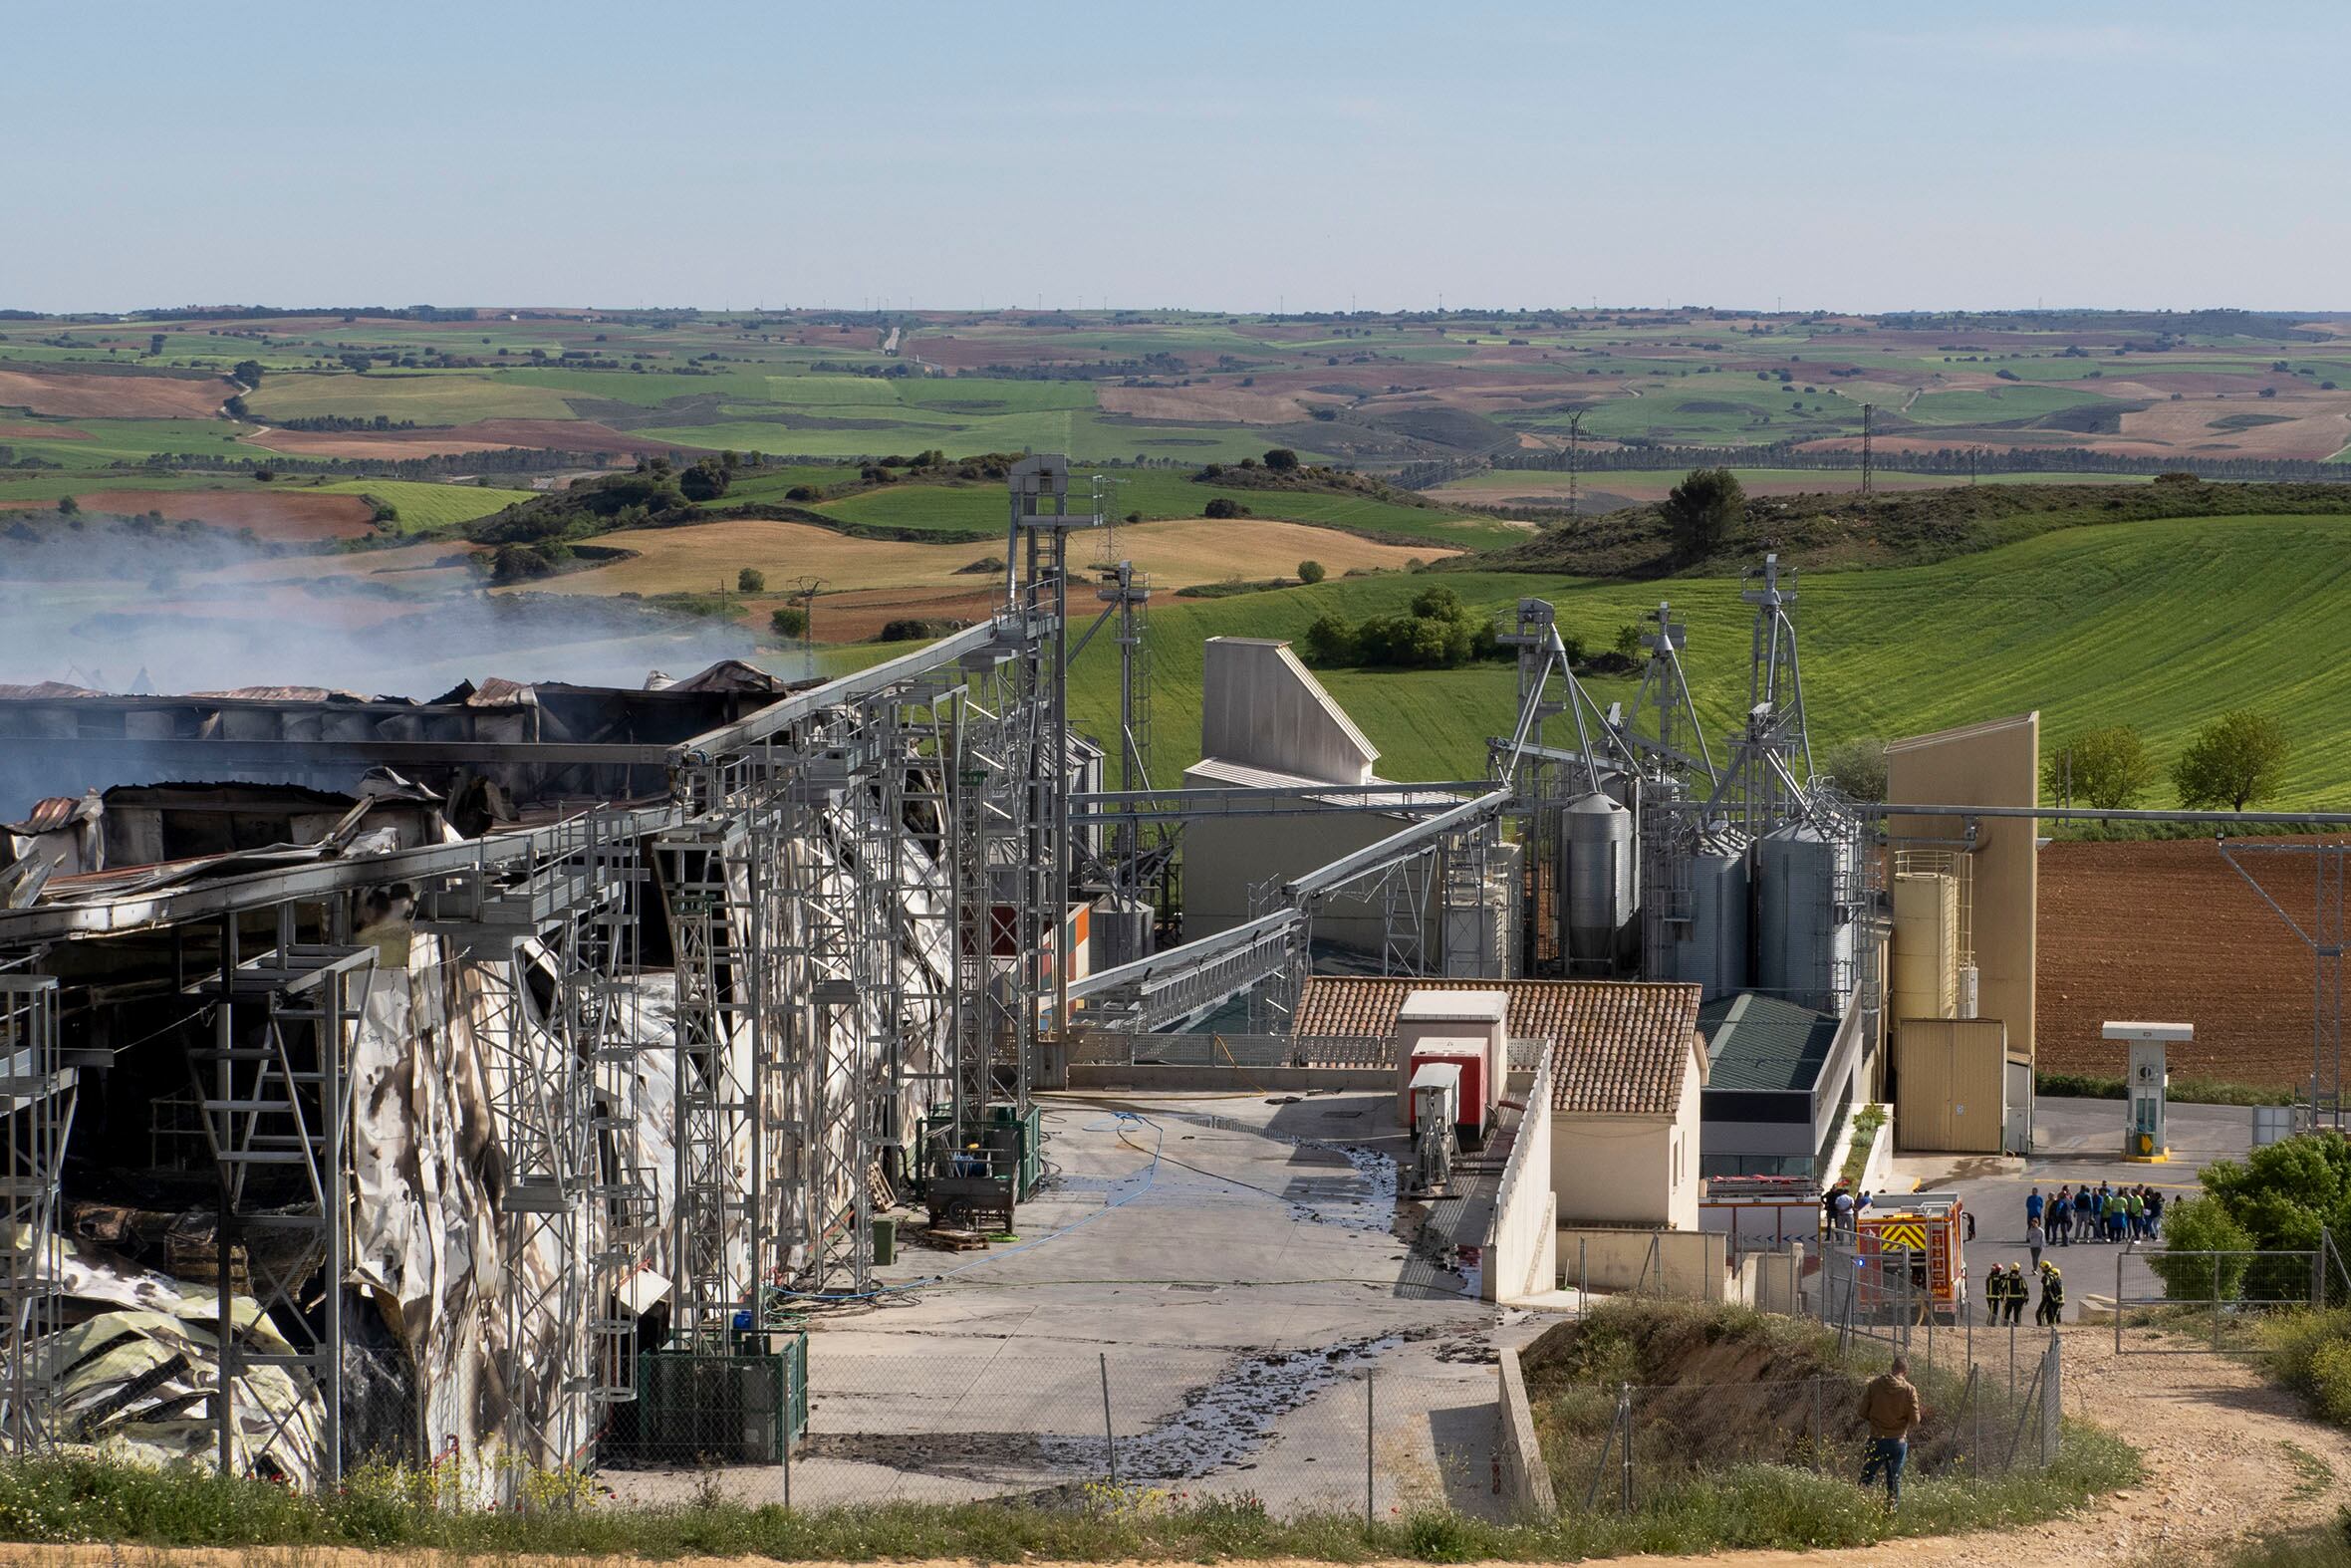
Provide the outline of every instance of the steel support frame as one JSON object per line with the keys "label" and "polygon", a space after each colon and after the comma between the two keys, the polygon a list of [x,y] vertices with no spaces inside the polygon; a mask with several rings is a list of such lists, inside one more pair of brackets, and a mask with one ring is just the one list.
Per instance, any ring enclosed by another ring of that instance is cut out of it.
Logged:
{"label": "steel support frame", "polygon": [[[350,1142],[349,1061],[377,951],[341,942],[342,911],[331,905],[318,913],[321,941],[301,941],[298,908],[278,907],[274,944],[249,960],[240,959],[235,919],[223,921],[219,971],[195,988],[215,1001],[213,1044],[189,1057],[221,1198],[216,1254],[218,1385],[212,1411],[218,1466],[224,1474],[244,1473],[261,1449],[311,1446],[316,1481],[324,1487],[339,1485],[344,1466],[345,1299],[353,1180]],[[259,1351],[233,1304],[247,1295],[290,1346],[286,1352]],[[256,1172],[293,1172],[293,1201],[254,1207]],[[292,1397],[274,1411],[255,1385],[274,1371],[292,1381]],[[317,1430],[309,1430],[304,1380],[319,1400]],[[232,1288],[241,1261],[249,1288]]]}
{"label": "steel support frame", "polygon": [[[2279,844],[2233,843],[2223,838],[2217,842],[2220,853],[2309,949],[2313,962],[2313,1065],[2307,1109],[2311,1125],[2344,1130],[2347,1120],[2343,1089],[2342,1039],[2343,995],[2342,967],[2346,938],[2345,898],[2347,868],[2351,868],[2351,843]],[[2312,870],[2313,907],[2307,922],[2288,912],[2251,869],[2255,859],[2308,856]]]}
{"label": "steel support frame", "polygon": [[54,1425],[55,1376],[44,1341],[61,1326],[63,1244],[58,1230],[59,1180],[77,1100],[77,1074],[63,1062],[59,1039],[57,982],[48,976],[0,972],[0,1217],[8,1226],[6,1246],[0,1249],[0,1311],[5,1313],[6,1342],[0,1346],[0,1444],[19,1456],[44,1449],[61,1436]]}

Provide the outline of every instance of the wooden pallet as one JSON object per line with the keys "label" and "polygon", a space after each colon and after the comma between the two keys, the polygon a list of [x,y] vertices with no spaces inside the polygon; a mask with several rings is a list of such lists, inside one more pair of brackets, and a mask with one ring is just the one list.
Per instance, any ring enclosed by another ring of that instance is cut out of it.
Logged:
{"label": "wooden pallet", "polygon": [[919,1237],[927,1244],[940,1249],[954,1251],[984,1250],[989,1244],[987,1236],[977,1231],[947,1227],[931,1226],[920,1232]]}

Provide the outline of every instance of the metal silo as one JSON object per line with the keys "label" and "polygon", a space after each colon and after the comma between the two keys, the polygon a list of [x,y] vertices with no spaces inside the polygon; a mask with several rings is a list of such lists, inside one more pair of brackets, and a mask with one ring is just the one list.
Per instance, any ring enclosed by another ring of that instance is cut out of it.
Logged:
{"label": "metal silo", "polygon": [[1621,957],[1625,934],[1637,911],[1633,814],[1608,795],[1595,791],[1571,801],[1563,812],[1562,873],[1569,962],[1572,970],[1613,972]]}
{"label": "metal silo", "polygon": [[1849,879],[1844,864],[1855,852],[1849,841],[1829,838],[1810,824],[1794,824],[1769,833],[1755,844],[1757,988],[1818,1011],[1839,1012],[1854,966],[1853,927],[1842,916],[1838,893]]}
{"label": "metal silo", "polygon": [[1689,869],[1688,919],[1680,924],[1672,948],[1670,978],[1699,983],[1705,1001],[1747,989],[1750,882],[1747,859],[1743,853],[1707,849],[1692,857]]}

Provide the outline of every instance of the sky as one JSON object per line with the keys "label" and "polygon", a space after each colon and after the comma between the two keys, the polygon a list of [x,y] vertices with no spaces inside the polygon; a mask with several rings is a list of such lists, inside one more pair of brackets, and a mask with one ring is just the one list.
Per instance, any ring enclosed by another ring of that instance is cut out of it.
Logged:
{"label": "sky", "polygon": [[1946,7],[1663,0],[1511,5],[1345,0],[748,4],[401,0],[393,6],[26,1],[9,8],[10,85],[0,134],[0,308],[71,311],[195,304],[1192,308],[1239,311],[1695,304],[1771,309],[2351,308],[2351,119],[2340,112],[2351,5],[1962,1]]}

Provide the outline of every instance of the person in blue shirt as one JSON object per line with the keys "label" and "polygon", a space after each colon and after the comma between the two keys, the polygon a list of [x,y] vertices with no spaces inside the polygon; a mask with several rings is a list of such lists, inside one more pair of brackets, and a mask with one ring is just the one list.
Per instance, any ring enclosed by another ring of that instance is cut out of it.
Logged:
{"label": "person in blue shirt", "polygon": [[2028,1221],[2039,1221],[2044,1215],[2044,1200],[2036,1184],[2030,1191],[2025,1201],[2025,1210]]}

